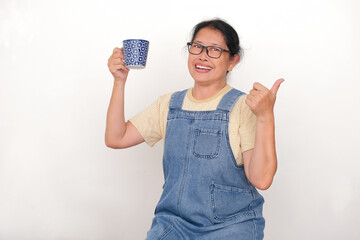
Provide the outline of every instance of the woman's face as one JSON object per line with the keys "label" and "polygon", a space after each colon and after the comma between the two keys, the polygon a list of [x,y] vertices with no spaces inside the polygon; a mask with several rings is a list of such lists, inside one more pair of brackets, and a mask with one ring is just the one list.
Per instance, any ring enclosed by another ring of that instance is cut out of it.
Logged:
{"label": "woman's face", "polygon": [[[189,53],[188,60],[188,65],[189,71],[196,83],[206,83],[208,84],[217,83],[226,84],[226,75],[227,71],[231,71],[236,65],[239,62],[240,58],[238,54],[230,58],[230,53],[226,52],[222,52],[220,58],[210,58],[207,54],[206,49],[204,49],[200,55],[194,55]],[[214,46],[229,50],[225,42],[223,34],[218,30],[207,27],[200,29],[193,42],[198,43],[204,46]]]}

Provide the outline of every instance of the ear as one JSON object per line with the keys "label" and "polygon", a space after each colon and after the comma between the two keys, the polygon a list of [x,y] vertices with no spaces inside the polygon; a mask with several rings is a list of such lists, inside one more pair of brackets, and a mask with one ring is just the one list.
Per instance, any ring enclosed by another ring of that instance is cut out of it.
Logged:
{"label": "ear", "polygon": [[238,54],[236,54],[230,58],[230,63],[228,69],[228,71],[232,71],[232,70],[240,61],[240,55]]}

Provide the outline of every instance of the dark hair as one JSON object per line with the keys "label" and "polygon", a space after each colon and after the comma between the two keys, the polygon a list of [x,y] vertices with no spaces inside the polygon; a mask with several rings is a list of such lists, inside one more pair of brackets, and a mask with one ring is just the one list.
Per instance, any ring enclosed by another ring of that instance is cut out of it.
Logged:
{"label": "dark hair", "polygon": [[193,41],[198,33],[202,28],[209,27],[218,30],[223,34],[226,44],[230,51],[230,55],[233,56],[236,54],[239,54],[241,58],[243,49],[240,47],[240,43],[238,35],[234,28],[224,21],[224,20],[216,18],[216,19],[204,21],[197,24],[194,28],[192,37],[191,41]]}

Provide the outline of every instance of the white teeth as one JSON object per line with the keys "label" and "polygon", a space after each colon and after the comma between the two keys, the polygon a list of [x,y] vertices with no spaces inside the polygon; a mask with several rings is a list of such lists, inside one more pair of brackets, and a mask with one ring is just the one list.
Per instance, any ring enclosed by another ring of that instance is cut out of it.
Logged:
{"label": "white teeth", "polygon": [[213,68],[202,66],[196,65],[196,68],[201,69],[210,70]]}

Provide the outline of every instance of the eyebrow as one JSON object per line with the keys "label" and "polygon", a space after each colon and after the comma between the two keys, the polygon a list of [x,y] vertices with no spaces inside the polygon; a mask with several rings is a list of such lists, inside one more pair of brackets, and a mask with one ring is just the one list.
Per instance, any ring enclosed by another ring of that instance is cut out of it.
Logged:
{"label": "eyebrow", "polygon": [[[213,44],[209,46],[219,46],[219,47],[221,46],[215,43],[210,43]],[[195,42],[203,44],[203,42],[196,40],[197,41],[193,41]]]}

